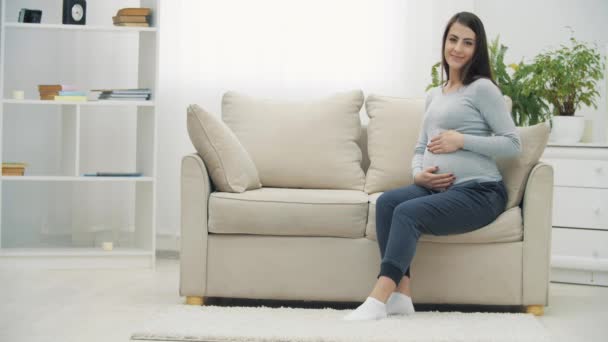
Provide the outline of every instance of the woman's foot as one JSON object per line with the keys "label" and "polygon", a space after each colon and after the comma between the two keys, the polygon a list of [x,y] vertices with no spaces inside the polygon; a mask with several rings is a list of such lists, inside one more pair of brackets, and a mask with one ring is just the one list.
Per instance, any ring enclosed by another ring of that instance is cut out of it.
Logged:
{"label": "woman's foot", "polygon": [[382,319],[387,317],[387,311],[386,304],[379,300],[373,297],[367,297],[367,299],[355,310],[344,317],[343,320],[375,320]]}
{"label": "woman's foot", "polygon": [[412,301],[410,297],[402,293],[398,292],[393,292],[390,296],[386,304],[387,312],[388,315],[409,315],[415,313],[415,310]]}

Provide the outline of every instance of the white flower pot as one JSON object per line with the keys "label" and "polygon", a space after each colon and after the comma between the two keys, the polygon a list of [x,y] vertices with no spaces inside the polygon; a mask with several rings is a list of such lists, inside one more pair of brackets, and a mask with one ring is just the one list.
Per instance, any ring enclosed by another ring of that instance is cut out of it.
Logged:
{"label": "white flower pot", "polygon": [[552,119],[552,127],[549,139],[550,142],[566,144],[579,143],[584,133],[585,121],[583,116],[554,116]]}

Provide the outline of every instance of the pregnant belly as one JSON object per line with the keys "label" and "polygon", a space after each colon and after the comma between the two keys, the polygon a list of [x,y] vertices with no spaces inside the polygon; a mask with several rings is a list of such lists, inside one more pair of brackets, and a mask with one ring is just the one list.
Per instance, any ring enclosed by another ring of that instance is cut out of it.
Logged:
{"label": "pregnant belly", "polygon": [[456,177],[454,184],[482,177],[500,177],[495,163],[493,159],[487,157],[477,153],[465,150],[459,150],[453,153],[441,154],[433,154],[427,150],[424,154],[423,159],[423,169],[437,165],[438,169],[435,174],[451,173]]}

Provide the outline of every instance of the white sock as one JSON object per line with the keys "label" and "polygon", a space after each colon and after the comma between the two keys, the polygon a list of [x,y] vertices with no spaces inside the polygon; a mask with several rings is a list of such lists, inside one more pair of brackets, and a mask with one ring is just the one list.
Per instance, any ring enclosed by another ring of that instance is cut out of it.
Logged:
{"label": "white sock", "polygon": [[342,319],[346,320],[373,320],[382,319],[387,317],[386,304],[375,298],[371,297],[367,297],[367,299],[356,309],[352,312],[347,315]]}
{"label": "white sock", "polygon": [[393,292],[390,296],[386,304],[387,310],[388,315],[407,315],[415,313],[415,310],[411,298],[408,296],[399,292]]}

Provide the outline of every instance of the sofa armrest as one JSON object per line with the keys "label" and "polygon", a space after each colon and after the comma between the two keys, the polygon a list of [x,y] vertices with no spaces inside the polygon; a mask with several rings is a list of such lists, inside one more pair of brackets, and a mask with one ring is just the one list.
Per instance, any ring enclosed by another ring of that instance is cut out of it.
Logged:
{"label": "sofa armrest", "polygon": [[212,184],[204,163],[198,154],[191,154],[183,157],[181,168],[181,227],[180,250],[180,296],[196,296],[203,297],[206,291],[207,261],[207,243],[208,231],[207,227],[208,217],[208,205],[209,197],[212,191]]}
{"label": "sofa armrest", "polygon": [[551,165],[540,162],[533,167],[527,181],[523,199],[523,223],[524,227],[523,248],[523,305],[548,305],[548,292],[550,269],[551,247],[552,214],[553,206],[553,188],[554,184],[553,169]]}

